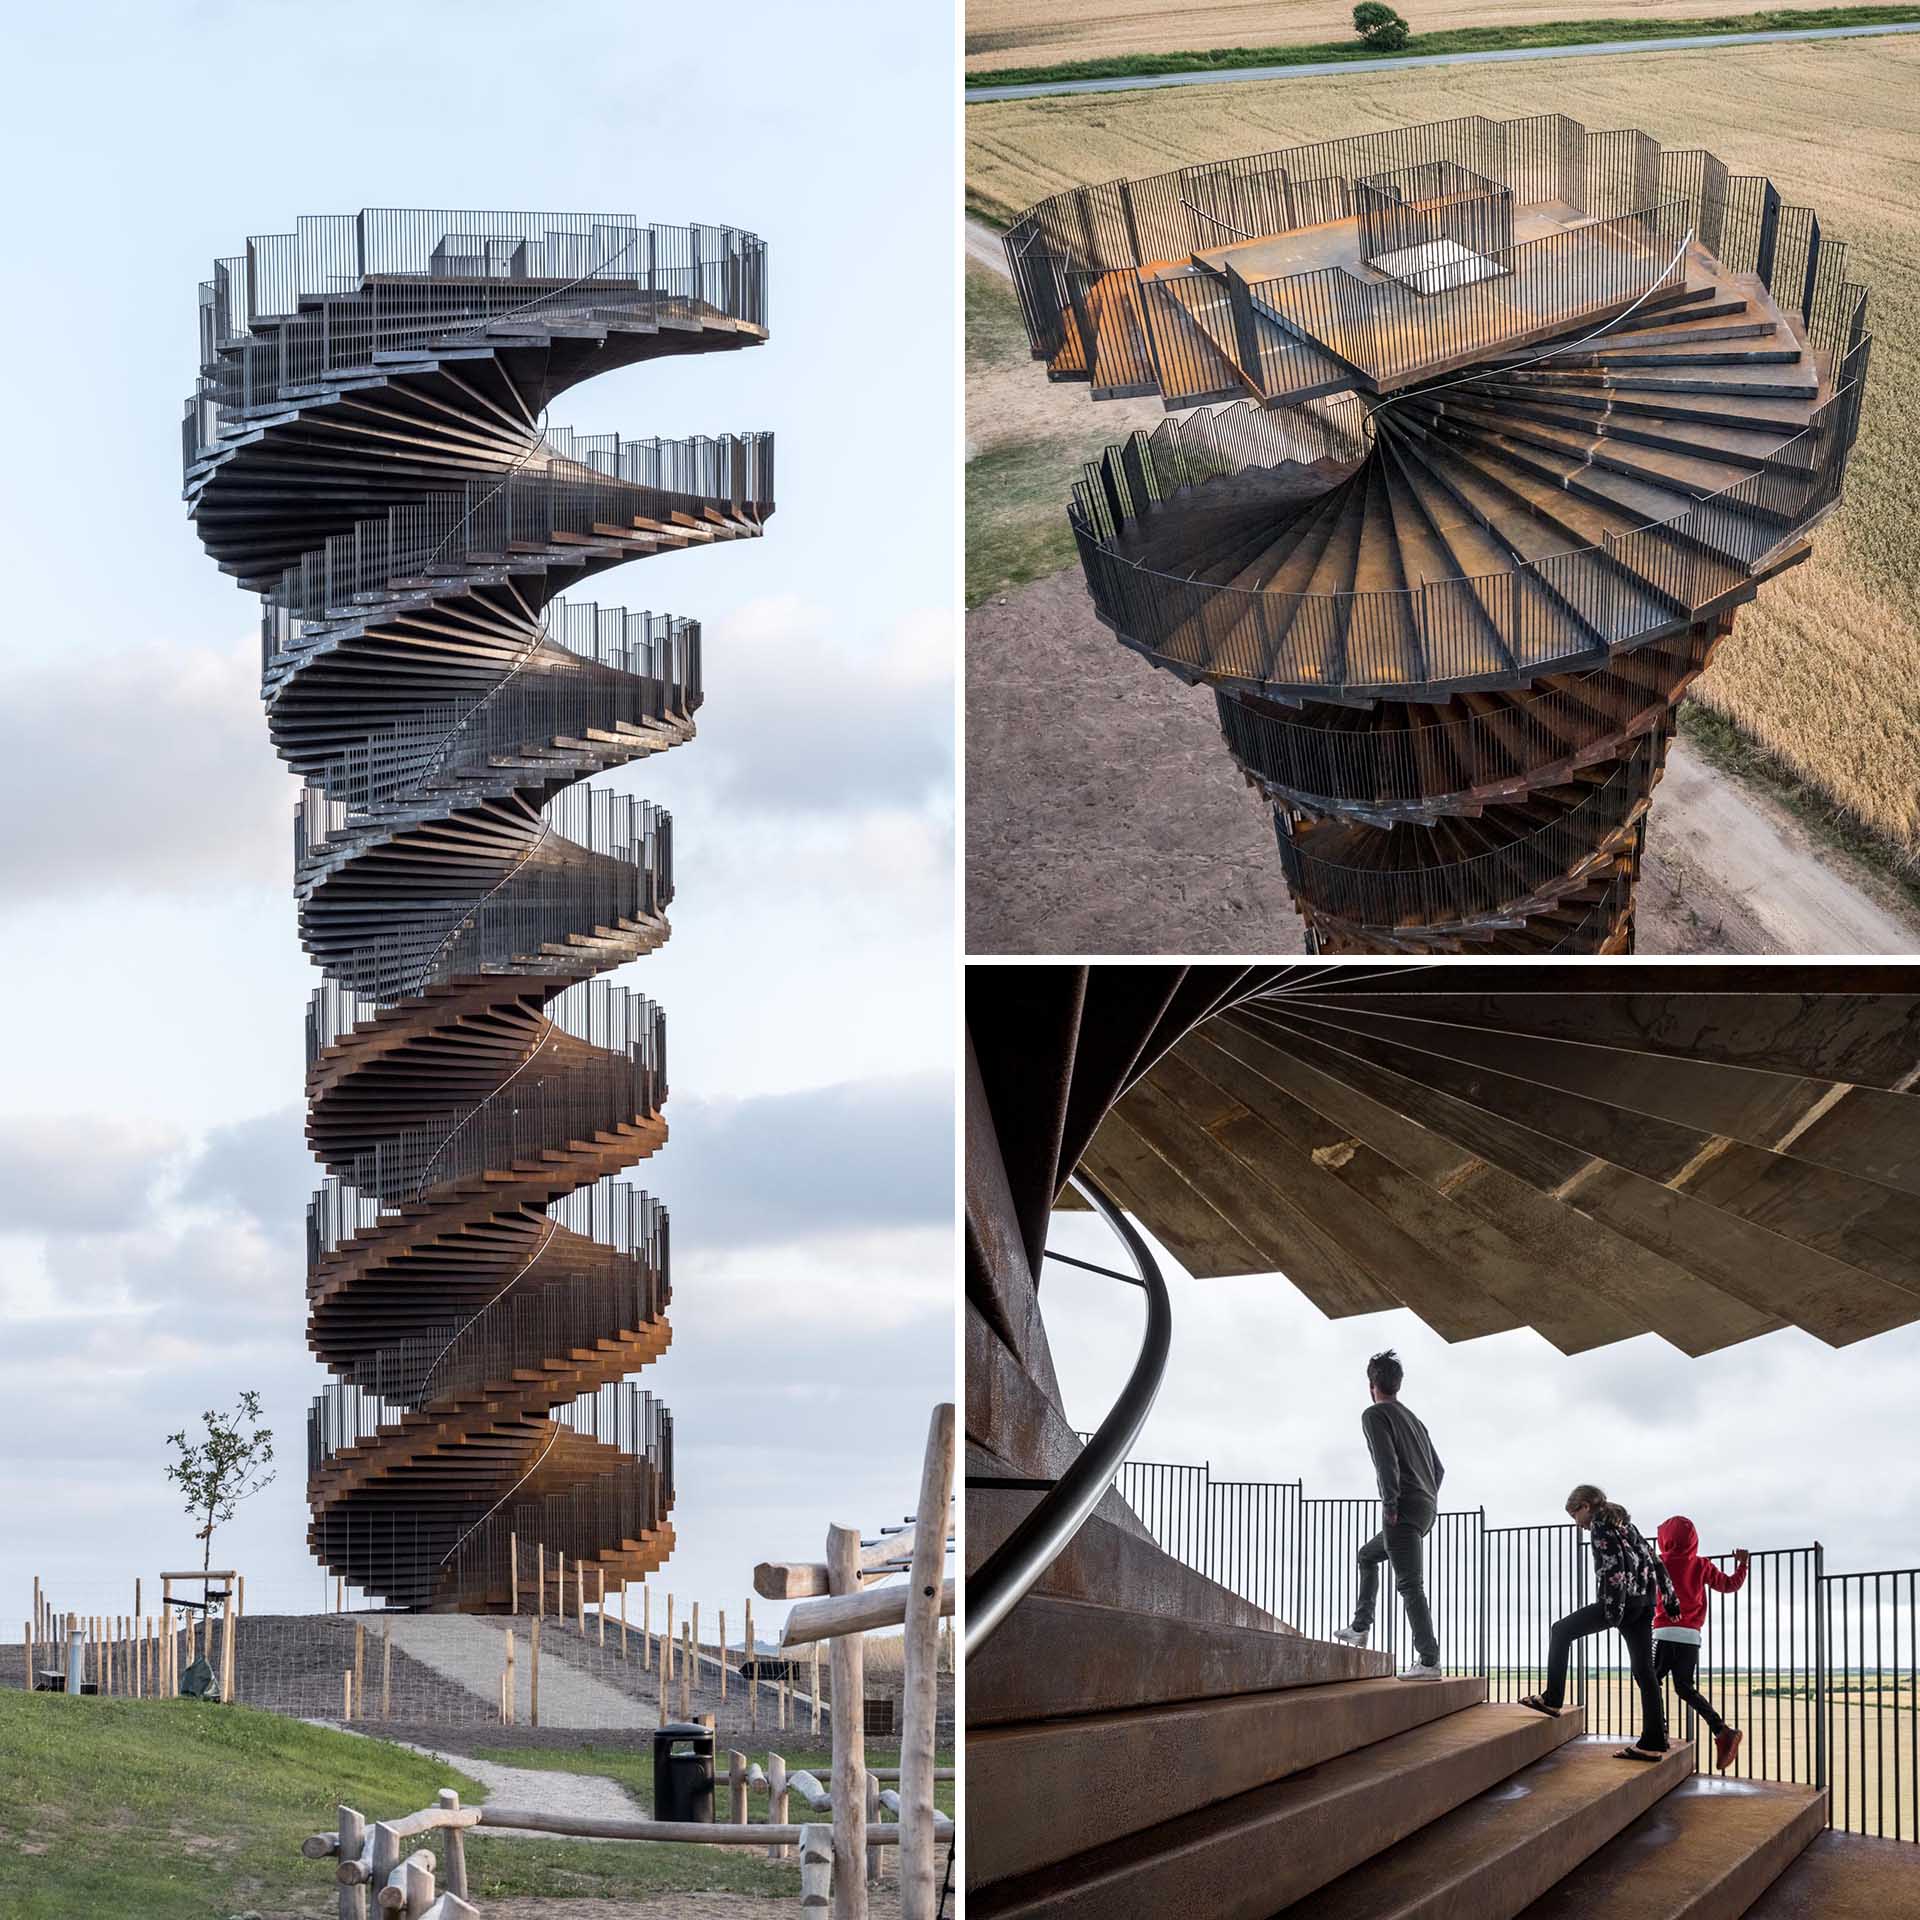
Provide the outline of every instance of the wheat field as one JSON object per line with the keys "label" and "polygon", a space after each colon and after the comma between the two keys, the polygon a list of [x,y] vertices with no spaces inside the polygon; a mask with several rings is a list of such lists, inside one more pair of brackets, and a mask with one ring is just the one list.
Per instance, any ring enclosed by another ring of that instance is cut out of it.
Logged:
{"label": "wheat field", "polygon": [[1698,694],[1780,762],[1826,807],[1861,828],[1910,871],[1920,866],[1920,432],[1920,36],[1372,73],[977,104],[967,109],[967,194],[975,210],[1002,221],[1059,187],[1473,112],[1504,118],[1559,110],[1594,130],[1637,125],[1669,147],[1708,147],[1737,172],[1767,172],[1788,200],[1814,206],[1825,234],[1847,241],[1849,276],[1872,287],[1870,321],[1876,340],[1861,433],[1842,510],[1817,533],[1814,559],[1765,587],[1701,683]]}
{"label": "wheat field", "polygon": [[[1112,0],[967,0],[965,50],[968,73],[984,77],[999,70],[1080,60],[1240,46],[1281,46],[1343,41],[1352,35],[1351,0],[1164,0],[1117,7]],[[1436,0],[1436,4],[1402,8],[1417,33],[1579,20],[1584,16],[1618,20],[1702,19],[1758,11],[1760,0],[1557,0]],[[1819,0],[1772,0],[1771,11],[1796,11],[1826,3]]]}

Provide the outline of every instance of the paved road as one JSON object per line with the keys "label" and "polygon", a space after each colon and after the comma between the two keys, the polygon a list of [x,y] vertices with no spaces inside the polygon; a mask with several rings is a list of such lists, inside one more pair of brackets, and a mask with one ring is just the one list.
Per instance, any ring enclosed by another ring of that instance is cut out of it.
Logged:
{"label": "paved road", "polygon": [[1418,56],[1390,59],[1330,62],[1134,77],[1101,78],[1024,85],[968,87],[963,95],[967,103],[1061,95],[1141,90],[1191,85],[1378,72],[1452,64],[1596,56],[1920,32],[1920,22],[1710,35]]}

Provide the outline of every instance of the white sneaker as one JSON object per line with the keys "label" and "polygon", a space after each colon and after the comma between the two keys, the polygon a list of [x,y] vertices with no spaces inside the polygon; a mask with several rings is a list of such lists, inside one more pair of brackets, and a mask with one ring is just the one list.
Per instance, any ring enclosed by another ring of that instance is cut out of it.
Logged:
{"label": "white sneaker", "polygon": [[1355,1647],[1364,1647],[1368,1641],[1366,1633],[1347,1628],[1332,1631],[1329,1637],[1336,1642]]}
{"label": "white sneaker", "polygon": [[1428,1664],[1417,1662],[1412,1665],[1399,1671],[1397,1678],[1408,1681],[1431,1680],[1440,1680],[1446,1677],[1439,1663]]}

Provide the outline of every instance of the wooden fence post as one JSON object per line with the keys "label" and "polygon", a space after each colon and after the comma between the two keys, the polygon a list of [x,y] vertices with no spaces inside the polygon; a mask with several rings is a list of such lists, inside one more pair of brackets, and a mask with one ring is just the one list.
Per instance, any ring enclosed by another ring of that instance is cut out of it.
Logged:
{"label": "wooden fence post", "polygon": [[666,1613],[661,1642],[663,1685],[670,1689],[673,1677],[674,1596],[669,1592],[666,1599]]}
{"label": "wooden fence post", "polygon": [[816,1824],[802,1825],[800,1843],[801,1873],[801,1910],[806,1913],[824,1915],[838,1892],[838,1879],[834,1871],[834,1835],[832,1827]]}
{"label": "wooden fence post", "polygon": [[237,1686],[237,1666],[235,1640],[235,1595],[230,1589],[225,1603],[222,1633],[222,1701],[229,1703],[233,1701]]}
{"label": "wooden fence post", "polygon": [[[448,1891],[464,1900],[468,1892],[463,1829],[456,1825],[441,1830],[446,1852],[447,1881]],[[440,1807],[452,1812],[459,1811],[460,1803],[457,1791],[448,1787],[439,1791],[436,1801]]]}
{"label": "wooden fence post", "polygon": [[536,1616],[530,1627],[530,1726],[539,1727],[539,1685],[541,1616]]}
{"label": "wooden fence post", "polygon": [[730,1816],[733,1824],[747,1825],[749,1814],[746,1754],[737,1750],[730,1750],[728,1754],[730,1794]]}
{"label": "wooden fence post", "polygon": [[515,1632],[510,1628],[506,1634],[504,1681],[506,1706],[505,1719],[507,1724],[513,1724],[517,1713],[517,1684],[515,1670]]}
{"label": "wooden fence post", "polygon": [[543,1541],[536,1546],[537,1562],[537,1579],[539,1591],[537,1614],[544,1619],[546,1609],[545,1551]]}
{"label": "wooden fence post", "polygon": [[[832,1901],[835,1920],[867,1920],[865,1869],[866,1810],[864,1792],[864,1640],[856,1633],[836,1635],[831,1642],[832,1731]],[[834,1525],[828,1529],[825,1554],[830,1593],[847,1594],[860,1591],[860,1535],[858,1529]]]}
{"label": "wooden fence post", "polygon": [[376,1890],[376,1903],[379,1891],[385,1888],[390,1877],[401,1863],[401,1841],[392,1823],[375,1823],[373,1831],[373,1849],[371,1859],[371,1883]]}
{"label": "wooden fence post", "polygon": [[343,1722],[350,1722],[353,1717],[353,1675],[351,1667],[343,1669],[343,1707],[342,1716]]}
{"label": "wooden fence post", "polygon": [[[786,1762],[783,1755],[769,1752],[766,1765],[769,1795],[769,1824],[779,1826],[788,1825],[789,1793]],[[789,1857],[787,1846],[783,1843],[770,1846],[767,1853],[772,1860],[783,1860]]]}
{"label": "wooden fence post", "polygon": [[577,1629],[584,1641],[586,1634],[585,1611],[586,1591],[586,1567],[584,1562],[576,1556],[575,1567],[576,1607],[576,1619]]}
{"label": "wooden fence post", "polygon": [[244,1574],[236,1574],[235,1618],[244,1618]]}
{"label": "wooden fence post", "polygon": [[367,1920],[367,1899],[364,1882],[357,1880],[350,1883],[340,1878],[350,1863],[358,1864],[365,1844],[365,1821],[356,1810],[341,1805],[338,1809],[339,1835],[337,1877],[340,1881],[338,1893],[338,1920]]}
{"label": "wooden fence post", "polygon": [[933,1410],[924,1454],[903,1632],[903,1693],[899,1790],[900,1856],[898,1864],[902,1920],[935,1920],[938,1896],[934,1821],[936,1732],[938,1705],[940,1604],[955,1454],[954,1406],[944,1402]]}
{"label": "wooden fence post", "polygon": [[[869,1770],[864,1775],[864,1808],[866,1824],[869,1830],[879,1822],[879,1783],[877,1775]],[[866,1853],[865,1872],[868,1884],[876,1884],[880,1876],[880,1849],[877,1844],[869,1843]]]}
{"label": "wooden fence post", "polygon": [[365,1710],[365,1623],[356,1621],[354,1629],[354,1655],[353,1659],[354,1697],[364,1716]]}
{"label": "wooden fence post", "polygon": [[517,1532],[511,1532],[510,1537],[510,1614],[517,1617],[519,1610],[519,1587],[517,1549]]}

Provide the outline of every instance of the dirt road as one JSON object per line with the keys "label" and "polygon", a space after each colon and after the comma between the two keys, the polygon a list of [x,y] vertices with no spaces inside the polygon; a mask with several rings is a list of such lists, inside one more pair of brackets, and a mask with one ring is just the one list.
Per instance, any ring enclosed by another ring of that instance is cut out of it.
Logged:
{"label": "dirt road", "polygon": [[[1219,740],[1211,697],[1130,656],[1095,621],[1077,568],[990,601],[968,616],[967,735],[967,949],[974,953],[1288,953],[1302,950],[1301,926],[1281,879],[1268,812],[1235,771]],[[1920,919],[1869,869],[1817,843],[1778,801],[1709,767],[1678,742],[1656,794],[1637,918],[1641,954],[1887,954],[1920,952]]]}

